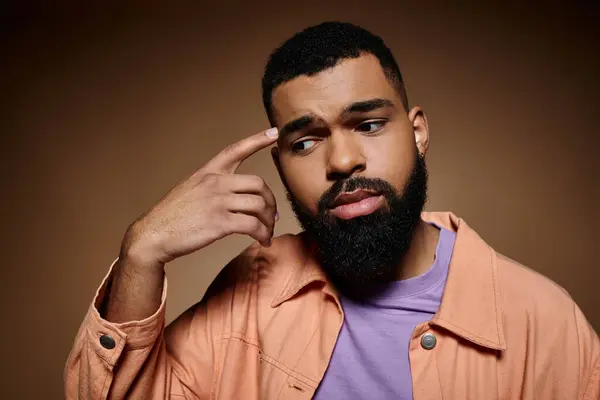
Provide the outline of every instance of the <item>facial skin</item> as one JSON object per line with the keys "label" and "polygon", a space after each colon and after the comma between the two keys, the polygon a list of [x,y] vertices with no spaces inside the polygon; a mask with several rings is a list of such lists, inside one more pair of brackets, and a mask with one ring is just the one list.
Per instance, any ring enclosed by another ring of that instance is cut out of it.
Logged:
{"label": "facial skin", "polygon": [[[426,118],[418,106],[407,112],[395,87],[386,77],[376,57],[367,54],[358,58],[343,60],[334,67],[312,76],[300,76],[277,87],[274,91],[272,100],[274,115],[280,134],[277,147],[273,149],[272,155],[295,211],[302,225],[315,219],[333,227],[315,238],[331,253],[337,251],[334,243],[327,244],[322,241],[325,232],[333,239],[345,228],[353,228],[356,241],[354,251],[377,248],[378,243],[361,243],[360,226],[375,233],[374,239],[389,243],[388,247],[395,243],[377,230],[377,225],[384,225],[393,202],[399,218],[411,219],[409,228],[399,220],[388,226],[395,231],[406,230],[410,237],[404,249],[397,240],[394,249],[398,249],[396,258],[387,257],[385,263],[393,261],[399,265],[387,266],[396,272],[393,277],[386,271],[386,266],[371,266],[354,277],[354,284],[360,284],[360,280],[400,278],[416,274],[419,268],[401,273],[400,263],[406,263],[407,254],[414,253],[411,259],[421,260],[420,252],[408,250],[412,238],[418,236],[428,243],[432,241],[432,228],[423,227],[419,218],[405,217],[404,207],[420,214],[423,205],[415,194],[420,185],[426,186],[425,166],[421,158],[427,150],[429,137]],[[383,195],[363,207],[367,215],[360,216],[332,210],[331,203],[339,192],[351,191],[358,187],[378,190]],[[324,266],[327,273],[339,274],[336,265],[327,265],[347,258],[352,243],[345,243],[339,254],[329,254]]]}

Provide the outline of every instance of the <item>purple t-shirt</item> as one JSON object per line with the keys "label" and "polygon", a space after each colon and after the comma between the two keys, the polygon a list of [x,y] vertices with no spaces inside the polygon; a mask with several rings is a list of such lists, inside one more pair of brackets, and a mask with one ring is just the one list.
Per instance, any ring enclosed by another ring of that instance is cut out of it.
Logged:
{"label": "purple t-shirt", "polygon": [[456,234],[448,230],[441,229],[436,251],[435,261],[428,271],[417,277],[382,285],[381,293],[365,302],[358,303],[344,297],[340,300],[346,315],[327,370],[314,398],[319,400],[354,399],[413,399],[412,384],[408,352],[409,342],[416,325],[428,321],[437,311],[441,302]]}

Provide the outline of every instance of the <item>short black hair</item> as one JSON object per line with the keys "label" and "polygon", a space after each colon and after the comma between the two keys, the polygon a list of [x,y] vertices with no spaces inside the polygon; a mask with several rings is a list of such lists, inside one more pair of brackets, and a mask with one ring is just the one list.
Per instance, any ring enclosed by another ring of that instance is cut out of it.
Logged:
{"label": "short black hair", "polygon": [[297,33],[285,42],[270,55],[265,70],[262,81],[262,94],[264,106],[271,125],[275,126],[272,105],[272,93],[276,87],[301,75],[311,76],[335,66],[341,61],[345,59],[357,58],[365,54],[371,54],[377,57],[385,74],[398,91],[405,109],[408,110],[408,100],[401,72],[396,61],[391,52],[380,37],[359,26],[347,22],[328,21],[307,28]]}

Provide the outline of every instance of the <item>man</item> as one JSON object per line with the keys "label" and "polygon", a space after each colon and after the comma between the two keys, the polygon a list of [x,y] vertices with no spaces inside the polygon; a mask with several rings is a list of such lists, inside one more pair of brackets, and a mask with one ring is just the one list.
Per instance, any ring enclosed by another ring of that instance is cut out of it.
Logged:
{"label": "man", "polygon": [[[495,252],[462,220],[449,213],[423,213],[428,178],[424,158],[430,141],[426,117],[420,107],[410,107],[400,71],[384,41],[355,25],[331,22],[308,28],[292,37],[270,56],[263,79],[263,100],[272,128],[230,146],[181,183],[131,225],[124,237],[120,255],[102,284],[78,334],[64,372],[67,398],[312,399],[600,399],[600,343],[597,335],[567,293],[551,281]],[[224,268],[201,301],[163,330],[167,287],[163,269],[167,263],[233,233],[249,235],[258,241]],[[235,170],[246,157],[273,144],[272,156],[304,233],[272,239],[278,209],[273,194],[260,177],[236,174]]]}

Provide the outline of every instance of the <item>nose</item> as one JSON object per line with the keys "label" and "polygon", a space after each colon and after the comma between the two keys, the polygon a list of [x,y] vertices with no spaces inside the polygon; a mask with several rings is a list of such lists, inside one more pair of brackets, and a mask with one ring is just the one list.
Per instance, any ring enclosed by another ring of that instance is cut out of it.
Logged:
{"label": "nose", "polygon": [[339,132],[332,132],[328,139],[327,158],[327,166],[326,171],[327,175],[327,179],[333,181],[349,177],[353,174],[363,172],[366,168],[366,160],[363,154],[362,147],[355,135],[351,133]]}

